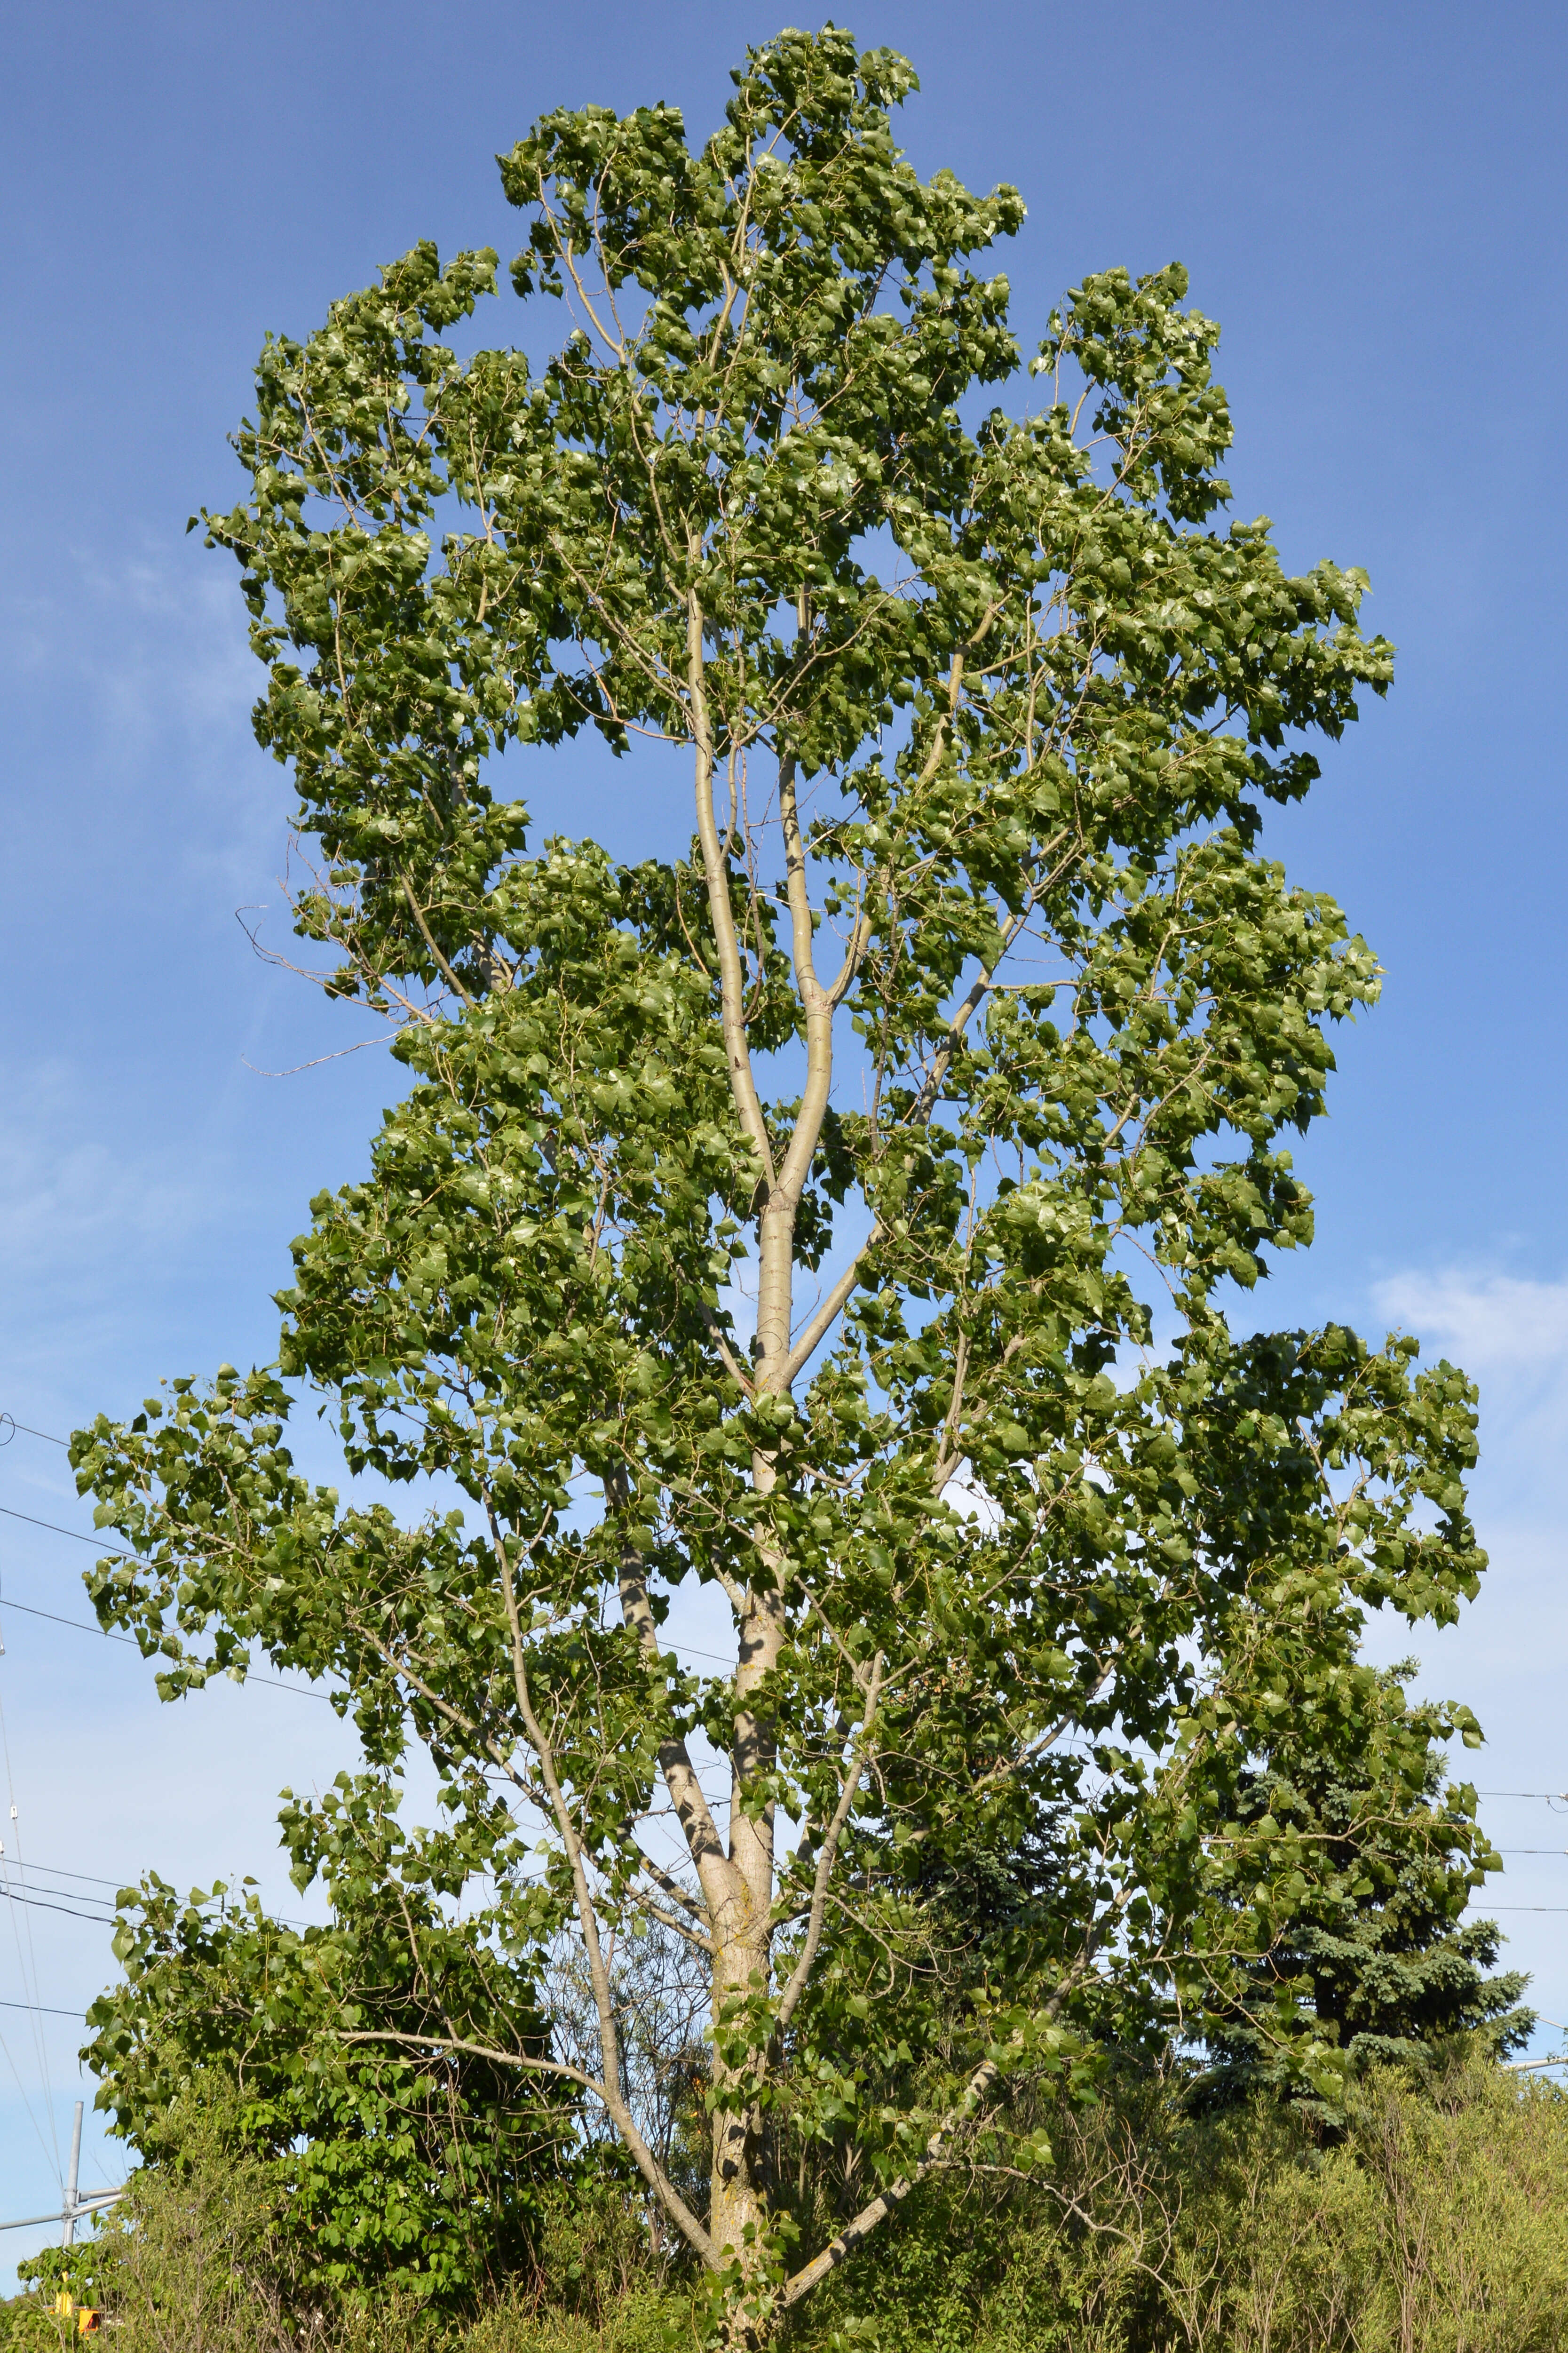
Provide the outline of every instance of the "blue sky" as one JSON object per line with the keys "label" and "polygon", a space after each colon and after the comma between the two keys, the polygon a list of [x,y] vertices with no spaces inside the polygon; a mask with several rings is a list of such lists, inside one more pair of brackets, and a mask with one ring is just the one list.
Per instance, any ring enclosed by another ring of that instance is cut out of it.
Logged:
{"label": "blue sky", "polygon": [[[1300,1156],[1319,1198],[1318,1247],[1275,1279],[1264,1314],[1402,1324],[1466,1363],[1486,1384],[1479,1515],[1494,1563],[1482,1602],[1424,1653],[1426,1685],[1470,1700],[1491,1736],[1475,1775],[1489,1792],[1568,1786],[1561,1531],[1568,1501],[1568,1252],[1563,1240],[1563,511],[1565,16],[1536,5],[1129,5],[1100,14],[1034,5],[864,5],[847,16],[858,36],[910,53],[924,83],[902,126],[917,164],[1022,187],[1030,217],[1005,262],[1026,348],[1059,292],[1090,268],[1187,263],[1195,302],[1225,325],[1219,366],[1237,416],[1236,512],[1272,514],[1288,563],[1330,555],[1371,572],[1370,619],[1401,647],[1397,687],[1327,759],[1323,784],[1274,834],[1298,879],[1338,894],[1388,967],[1383,1007],[1343,1038],[1331,1114]],[[6,476],[0,588],[4,1129],[0,1129],[0,1409],[47,1433],[132,1404],[162,1376],[270,1354],[275,1289],[310,1192],[355,1174],[395,1075],[375,1047],[277,1079],[364,1033],[250,951],[234,911],[276,903],[288,786],[247,733],[257,685],[230,565],[183,533],[193,509],[238,494],[227,446],[264,329],[300,333],[416,239],[516,247],[491,157],[555,103],[678,101],[699,135],[718,117],[743,46],[778,29],[773,7],[497,5],[61,0],[10,17],[4,90]],[[319,1700],[258,1688],[159,1709],[136,1654],[0,1604],[8,1858],[117,1881],[153,1862],[180,1883],[251,1870],[284,1905],[271,1826],[278,1787],[329,1778],[347,1751]],[[0,2007],[0,2220],[50,2205],[78,2081],[72,2022]],[[539,818],[640,848],[687,824],[662,776],[583,749],[529,780]],[[0,1998],[78,2011],[112,1971],[103,1926],[13,1905],[0,1924]],[[1547,2014],[1568,2021],[1568,1857],[1519,1853],[1491,1899]],[[0,1593],[79,1620],[82,1546],[13,1518],[0,1520]],[[0,1453],[0,1504],[84,1527],[58,1449],[22,1434]],[[1496,1798],[1484,1814],[1505,1849],[1568,1844],[1568,1826],[1540,1799]],[[89,2123],[88,2178],[120,2178]],[[0,2242],[3,2271],[45,2232]]]}

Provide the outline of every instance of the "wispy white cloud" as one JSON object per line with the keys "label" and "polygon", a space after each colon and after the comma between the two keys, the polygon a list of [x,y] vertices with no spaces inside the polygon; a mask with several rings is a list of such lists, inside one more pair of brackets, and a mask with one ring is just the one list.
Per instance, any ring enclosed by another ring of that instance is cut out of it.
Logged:
{"label": "wispy white cloud", "polygon": [[[37,682],[79,678],[102,713],[147,736],[164,732],[172,719],[195,729],[245,722],[259,675],[246,644],[245,614],[233,580],[208,554],[205,572],[192,542],[147,543],[135,554],[110,554],[85,544],[61,552],[52,578],[13,586],[5,600],[7,621],[6,666]],[[172,682],[179,690],[172,703],[166,691]]]}
{"label": "wispy white cloud", "polygon": [[1373,1294],[1380,1312],[1393,1322],[1452,1353],[1469,1369],[1528,1377],[1568,1371],[1568,1283],[1499,1275],[1478,1275],[1449,1270],[1434,1273],[1405,1271],[1376,1285]]}
{"label": "wispy white cloud", "polygon": [[100,1285],[106,1267],[187,1246],[194,1232],[212,1223],[223,1203],[216,1178],[232,1173],[192,1157],[188,1136],[160,1144],[143,1134],[133,1140],[107,1132],[76,1074],[56,1062],[12,1072],[14,1124],[0,1139],[0,1243],[14,1307],[21,1292],[47,1291],[58,1305],[83,1284]]}
{"label": "wispy white cloud", "polygon": [[68,710],[99,823],[112,823],[115,803],[153,793],[168,814],[167,844],[174,862],[195,879],[252,891],[281,863],[288,789],[252,738],[249,715],[263,677],[247,642],[246,617],[232,567],[195,541],[170,537],[125,554],[84,544],[62,549],[47,575],[0,592],[0,670],[8,670],[23,708]]}
{"label": "wispy white cloud", "polygon": [[1418,1651],[1425,1691],[1462,1698],[1475,1709],[1488,1737],[1479,1757],[1455,1756],[1457,1771],[1481,1790],[1481,1822],[1506,1854],[1506,1871],[1474,1901],[1477,1914],[1496,1916],[1507,1937],[1507,1963],[1531,1974],[1534,1999],[1547,2016],[1567,2016],[1568,1985],[1557,1914],[1568,1901],[1568,1862],[1550,1851],[1556,1828],[1540,1794],[1568,1786],[1559,1690],[1568,1625],[1563,1528],[1568,1520],[1568,1281],[1451,1267],[1402,1271],[1374,1286],[1373,1301],[1384,1318],[1420,1338],[1426,1362],[1446,1354],[1476,1378],[1480,1393],[1480,1458],[1471,1482],[1473,1514],[1490,1562],[1478,1599],[1446,1630],[1409,1627],[1385,1614],[1369,1629],[1368,1651],[1382,1661]]}
{"label": "wispy white cloud", "polygon": [[1426,1272],[1409,1271],[1378,1284],[1373,1296],[1384,1315],[1420,1338],[1426,1361],[1446,1354],[1475,1379],[1479,1389],[1481,1456],[1476,1490],[1491,1525],[1553,1537],[1568,1514],[1568,1282],[1449,1269]]}

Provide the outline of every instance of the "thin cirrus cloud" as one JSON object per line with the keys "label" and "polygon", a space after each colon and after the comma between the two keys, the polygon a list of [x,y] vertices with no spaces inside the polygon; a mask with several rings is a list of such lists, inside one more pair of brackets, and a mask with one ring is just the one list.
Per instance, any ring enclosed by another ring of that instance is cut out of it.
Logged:
{"label": "thin cirrus cloud", "polygon": [[1560,1531],[1568,1510],[1568,1282],[1448,1268],[1427,1272],[1405,1271],[1373,1286],[1375,1303],[1390,1321],[1419,1336],[1426,1363],[1445,1355],[1474,1378],[1479,1392],[1479,1459],[1473,1483],[1478,1526],[1498,1568],[1528,1556],[1537,1567],[1554,1562],[1561,1550]]}
{"label": "thin cirrus cloud", "polygon": [[[111,981],[93,1010],[96,1022],[124,1022],[136,992],[123,987],[132,963],[161,946],[171,976],[190,960],[168,957],[172,935],[204,945],[231,923],[235,905],[277,897],[282,780],[253,738],[249,716],[263,676],[247,644],[245,616],[227,567],[161,520],[129,553],[86,543],[52,550],[32,575],[0,586],[0,690],[14,774],[27,780],[11,806],[13,871],[0,897],[18,963],[50,990],[55,1038],[68,1022],[71,1000],[89,978]],[[81,929],[73,955],[61,959],[57,932],[77,909]],[[144,995],[142,1012],[167,1020],[168,1006]]]}
{"label": "thin cirrus cloud", "polygon": [[[1425,1364],[1447,1356],[1476,1381],[1479,1393],[1479,1459],[1470,1482],[1476,1530],[1489,1560],[1477,1597],[1447,1630],[1413,1629],[1382,1612],[1368,1628],[1367,1654],[1380,1662],[1418,1652],[1421,1691],[1462,1699],[1475,1710],[1487,1737],[1479,1754],[1453,1751],[1455,1778],[1476,1783],[1483,1827],[1507,1855],[1506,1868],[1472,1899],[1474,1915],[1495,1918],[1504,1936],[1503,1965],[1529,1974],[1531,2001],[1547,2019],[1568,2017],[1568,1968],[1562,1932],[1568,1916],[1568,1858],[1551,1851],[1563,1834],[1564,1804],[1545,1794],[1568,1788],[1568,1747],[1563,1740],[1559,1684],[1568,1638],[1562,1530],[1568,1514],[1568,1282],[1451,1266],[1403,1271],[1373,1286],[1373,1303],[1390,1323],[1420,1337]],[[1538,2055],[1561,2044],[1543,2026],[1535,2040]]]}
{"label": "thin cirrus cloud", "polygon": [[214,726],[228,731],[243,722],[258,676],[245,642],[244,618],[230,575],[190,541],[166,526],[148,533],[135,554],[109,551],[88,543],[58,552],[40,576],[10,584],[5,600],[8,631],[5,668],[32,679],[76,679],[97,707],[121,730],[121,748],[132,752],[165,738],[173,725],[196,735]]}
{"label": "thin cirrus cloud", "polygon": [[1453,1270],[1434,1273],[1403,1272],[1376,1284],[1373,1294],[1380,1312],[1402,1326],[1440,1345],[1468,1368],[1523,1379],[1568,1372],[1568,1283],[1500,1275],[1478,1276]]}

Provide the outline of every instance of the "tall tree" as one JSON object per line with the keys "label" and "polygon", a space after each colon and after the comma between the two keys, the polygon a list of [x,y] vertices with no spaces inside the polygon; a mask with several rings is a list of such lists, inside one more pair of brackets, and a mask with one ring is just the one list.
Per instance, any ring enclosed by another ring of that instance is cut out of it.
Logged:
{"label": "tall tree", "polygon": [[[1009,2082],[1163,2004],[1191,2018],[1276,1934],[1322,1861],[1297,1841],[1224,1836],[1233,1790],[1285,1725],[1348,1759],[1373,1694],[1355,1651],[1363,1604],[1447,1620],[1482,1566],[1463,1506],[1473,1393],[1339,1329],[1236,1340],[1221,1296],[1310,1235],[1310,1206],[1280,1139],[1321,1111],[1330,1023],[1373,998],[1377,967],[1330,899],[1292,886],[1256,846],[1264,805],[1296,800],[1392,654],[1356,624],[1363,577],[1329,564],[1287,577],[1263,522],[1221,522],[1229,417],[1182,270],[1088,278],[1053,315],[1035,361],[1047,405],[1014,418],[982,399],[1019,368],[1005,281],[973,261],[1024,217],[1018,195],[915,174],[889,127],[912,69],[829,27],[750,53],[721,129],[694,153],[672,108],[552,113],[500,163],[506,194],[531,216],[512,286],[570,311],[571,332],[537,376],[515,345],[459,357],[439,339],[495,289],[495,256],[416,248],[304,343],[269,341],[240,448],[250,495],[207,530],[238,558],[268,685],[258,732],[293,773],[321,869],[295,902],[299,931],[334,951],[328,987],[395,1016],[411,1092],[384,1119],[367,1180],[313,1202],[274,1368],[218,1377],[76,1440],[79,1481],[135,1554],[96,1573],[102,1621],[135,1630],[173,1694],[260,1651],[342,1687],[376,1769],[424,1741],[475,1871],[492,1874],[520,1941],[572,1926],[595,1998],[600,2070],[501,2043],[519,2071],[564,2073],[602,2107],[703,2266],[733,2342],[756,2340],[1005,2105]],[[686,1937],[710,1974],[710,2183],[693,2205],[650,2150],[624,2094],[613,1941],[638,1915]],[[696,828],[643,864],[563,837],[531,852],[510,779],[579,730],[684,753]],[[1047,1922],[940,2002],[942,1854],[1017,1842],[1054,1824]],[[353,1471],[456,1483],[468,1503],[411,1525],[299,1476],[282,1438],[300,1388],[331,1399]],[[799,2245],[784,2183],[847,2135],[868,2197],[827,2244]],[[710,1674],[660,1637],[672,1593],[696,1582],[728,1602],[735,1662]]]}

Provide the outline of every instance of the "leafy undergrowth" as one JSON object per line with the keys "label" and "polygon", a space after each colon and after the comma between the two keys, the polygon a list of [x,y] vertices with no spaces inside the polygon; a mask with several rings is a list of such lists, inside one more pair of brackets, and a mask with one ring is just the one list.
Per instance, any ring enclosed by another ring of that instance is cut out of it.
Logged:
{"label": "leafy undergrowth", "polygon": [[[782,2353],[1556,2353],[1568,2340],[1568,2096],[1488,2064],[1460,2062],[1421,2086],[1383,2071],[1364,2077],[1340,2131],[1301,2112],[1260,2105],[1206,2118],[1185,2115],[1160,2084],[1145,2084],[1050,2119],[1054,2166],[1030,2183],[973,2172],[926,2187],[884,2238],[779,2327]],[[549,2211],[531,2274],[510,2281],[478,2315],[454,2318],[397,2299],[345,2297],[331,2311],[300,2303],[275,2261],[279,2234],[264,2168],[198,2147],[181,2174],[149,2175],[115,2221],[68,2257],[54,2250],[26,2266],[27,2292],[0,2308],[0,2344],[46,2353],[77,2340],[78,2316],[53,2310],[60,2290],[99,2308],[119,2353],[681,2353],[702,2342],[696,2285],[653,2260],[636,2202],[559,2203]]]}

